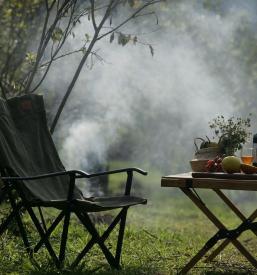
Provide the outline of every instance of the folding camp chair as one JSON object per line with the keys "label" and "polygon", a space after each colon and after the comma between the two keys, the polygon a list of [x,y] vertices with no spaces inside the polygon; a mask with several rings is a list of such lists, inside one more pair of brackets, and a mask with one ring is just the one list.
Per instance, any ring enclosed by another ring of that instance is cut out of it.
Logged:
{"label": "folding camp chair", "polygon": [[[146,176],[146,172],[137,168],[129,168],[91,174],[78,170],[66,171],[60,160],[48,129],[44,106],[43,97],[38,95],[27,95],[6,100],[0,99],[0,166],[1,178],[4,184],[1,189],[2,197],[7,197],[10,202],[12,211],[6,219],[0,225],[0,236],[7,228],[11,221],[16,221],[24,244],[30,255],[36,252],[44,245],[48,251],[57,267],[61,267],[64,261],[71,213],[75,214],[88,231],[92,237],[77,257],[71,266],[76,267],[94,244],[98,244],[111,267],[120,269],[120,261],[127,211],[130,206],[141,204],[146,204],[146,199],[130,195],[133,175],[134,171]],[[117,173],[127,173],[124,195],[112,197],[101,197],[85,198],[82,193],[76,185],[76,179],[97,177]],[[100,236],[90,218],[89,213],[109,210],[120,209],[120,211],[104,233]],[[20,213],[23,208],[30,216],[41,238],[36,246],[32,247],[28,239]],[[50,242],[50,235],[63,219],[63,226],[59,253],[55,252]],[[41,207],[52,207],[57,209],[61,212],[47,229],[44,223]],[[119,223],[119,230],[115,256],[111,253],[104,243],[112,231]],[[41,221],[37,216],[34,210],[37,206],[41,215]],[[19,202],[14,198],[13,191],[20,197]]]}

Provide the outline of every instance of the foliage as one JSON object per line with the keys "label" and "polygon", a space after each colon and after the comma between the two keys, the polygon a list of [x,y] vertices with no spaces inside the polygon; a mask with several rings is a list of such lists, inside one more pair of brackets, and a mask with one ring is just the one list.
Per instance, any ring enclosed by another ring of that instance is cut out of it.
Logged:
{"label": "foliage", "polygon": [[3,97],[9,97],[20,92],[23,88],[23,80],[27,72],[31,66],[31,58],[32,53],[28,53],[28,47],[30,42],[30,38],[35,36],[38,30],[42,1],[43,0],[27,0],[23,1],[12,0],[8,1],[4,1],[0,6],[0,32],[1,36],[0,45],[1,50],[0,55],[0,89]]}
{"label": "foliage", "polygon": [[[95,44],[100,40],[109,36],[112,43],[117,37],[118,44],[124,46],[130,42],[135,44],[140,42],[137,36],[123,33],[120,29],[130,21],[135,20],[136,18],[153,15],[154,11],[149,10],[147,8],[163,0],[112,0],[104,2],[97,0],[91,0],[85,1],[73,0],[69,1],[65,0],[44,0],[22,1],[12,0],[10,1],[5,1],[1,8],[0,33],[2,37],[0,47],[4,50],[0,54],[0,89],[2,96],[6,98],[17,95],[28,93],[38,92],[50,69],[54,62],[59,59],[71,54],[81,52],[81,59],[78,64],[70,83],[63,97],[57,113],[52,125],[51,130],[53,132],[60,115],[84,65],[90,63],[95,58],[102,60],[98,53],[94,51]],[[69,38],[75,38],[75,30],[77,25],[80,24],[83,18],[87,18],[88,25],[86,29],[91,30],[90,33],[86,32],[84,44],[76,50],[72,52],[67,52],[63,50],[65,44]],[[152,56],[154,52],[152,45],[146,44],[149,48]],[[117,14],[123,15],[117,18]],[[143,13],[146,9],[147,13]],[[33,37],[33,41],[29,40]],[[127,11],[124,13],[120,11]]]}
{"label": "foliage", "polygon": [[231,117],[227,120],[221,115],[209,122],[209,126],[214,132],[215,136],[219,138],[219,145],[220,143],[222,150],[223,148],[223,153],[227,153],[224,151],[228,148],[232,149],[233,153],[237,150],[241,149],[242,148],[242,144],[246,143],[251,134],[248,129],[251,127],[251,122],[250,118],[251,114],[249,114],[249,117],[245,118],[245,119],[240,117],[234,118],[236,117]]}

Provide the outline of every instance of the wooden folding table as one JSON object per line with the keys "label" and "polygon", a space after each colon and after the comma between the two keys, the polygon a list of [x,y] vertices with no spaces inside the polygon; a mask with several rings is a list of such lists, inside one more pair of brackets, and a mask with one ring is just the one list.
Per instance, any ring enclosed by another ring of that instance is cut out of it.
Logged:
{"label": "wooden folding table", "polygon": [[[212,236],[192,259],[184,266],[180,272],[180,274],[185,274],[198,263],[197,262],[220,240],[224,240],[208,257],[205,261],[210,261],[216,257],[229,243],[232,243],[246,258],[256,269],[257,267],[257,260],[252,255],[237,239],[240,235],[240,234],[246,230],[251,230],[257,237],[257,222],[253,222],[257,216],[257,209],[247,218],[221,190],[234,190],[257,191],[257,174],[250,175],[242,174],[210,173],[192,173],[188,173],[166,176],[162,177],[161,182],[161,187],[175,187],[180,188],[185,195],[191,199],[191,200],[207,217],[218,229],[217,233]],[[208,189],[214,191],[220,198],[234,213],[242,222],[238,227],[232,230],[228,230],[225,226],[213,213],[202,200],[194,190],[199,188],[200,189]]]}

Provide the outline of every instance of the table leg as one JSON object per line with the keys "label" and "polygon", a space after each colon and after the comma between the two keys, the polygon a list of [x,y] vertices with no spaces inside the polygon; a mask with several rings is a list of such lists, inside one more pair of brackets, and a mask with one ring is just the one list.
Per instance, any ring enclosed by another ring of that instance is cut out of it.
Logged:
{"label": "table leg", "polygon": [[[228,205],[231,210],[244,222],[247,219],[242,213],[231,201],[223,192],[218,189],[213,189],[214,193],[215,191],[219,197],[224,201],[226,205]],[[232,241],[229,239],[225,239],[220,245],[220,246],[215,249],[208,257],[205,261],[207,262],[212,261],[228,244]],[[257,216],[257,209],[249,216],[248,220],[253,221]],[[257,237],[257,232],[253,230],[252,231]]]}
{"label": "table leg", "polygon": [[194,267],[201,258],[213,247],[208,247],[207,249],[206,245],[201,249],[200,249],[196,255],[180,270],[179,274],[186,274],[190,269]]}
{"label": "table leg", "polygon": [[[223,229],[227,230],[226,228],[219,220],[206,206],[189,188],[181,188],[181,189],[193,202],[208,218],[219,230]],[[190,270],[215,244],[215,243],[212,245],[207,246],[209,247],[204,246],[189,262],[181,271],[181,274],[183,274]],[[253,266],[257,268],[257,262],[256,260],[246,249],[238,240],[234,239],[230,240],[236,248],[242,253]]]}

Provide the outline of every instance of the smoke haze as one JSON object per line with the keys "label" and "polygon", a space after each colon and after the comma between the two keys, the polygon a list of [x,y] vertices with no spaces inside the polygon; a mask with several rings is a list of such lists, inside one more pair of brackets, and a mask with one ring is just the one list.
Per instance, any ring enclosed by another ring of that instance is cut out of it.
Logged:
{"label": "smoke haze", "polygon": [[[105,163],[109,150],[119,144],[120,151],[124,146],[130,155],[127,159],[134,163],[140,163],[146,166],[156,167],[164,173],[182,172],[189,167],[188,161],[194,157],[193,139],[198,136],[212,135],[208,128],[208,122],[219,114],[241,116],[235,108],[236,95],[242,91],[246,92],[244,69],[230,52],[232,43],[243,19],[252,17],[252,9],[241,1],[236,1],[232,4],[224,4],[222,17],[203,8],[202,2],[186,1],[172,1],[157,10],[160,30],[152,32],[156,27],[155,20],[145,19],[143,26],[138,23],[129,25],[121,31],[135,34],[144,32],[149,34],[141,36],[141,40],[151,43],[154,48],[154,57],[151,56],[148,46],[130,43],[123,48],[115,41],[110,45],[108,37],[100,42],[95,48],[105,61],[96,63],[91,70],[85,66],[61,117],[55,136],[61,137],[61,156],[67,167],[88,169],[92,168],[92,154],[98,163]],[[64,58],[56,63],[46,81],[45,88],[49,91],[56,91],[61,98],[81,57],[81,53]],[[78,50],[87,30],[88,20],[84,19],[75,30],[75,38],[69,40],[65,50]],[[126,143],[126,135],[130,138],[129,149]]]}

